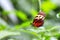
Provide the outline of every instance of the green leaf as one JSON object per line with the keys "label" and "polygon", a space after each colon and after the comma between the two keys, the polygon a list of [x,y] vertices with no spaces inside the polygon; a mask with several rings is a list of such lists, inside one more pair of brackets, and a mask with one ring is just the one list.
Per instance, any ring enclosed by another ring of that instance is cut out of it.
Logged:
{"label": "green leaf", "polygon": [[31,12],[32,17],[34,17],[39,13],[34,9],[33,9],[29,12]]}
{"label": "green leaf", "polygon": [[20,11],[17,11],[16,15],[22,20],[24,21],[28,20],[27,16],[24,12]]}
{"label": "green leaf", "polygon": [[56,8],[56,5],[49,1],[45,1],[47,2],[42,3],[42,7],[43,11],[47,13],[51,10]]}
{"label": "green leaf", "polygon": [[31,23],[31,21],[28,21],[21,24],[22,25],[17,25],[15,26],[16,28],[17,29],[29,27],[29,26]]}

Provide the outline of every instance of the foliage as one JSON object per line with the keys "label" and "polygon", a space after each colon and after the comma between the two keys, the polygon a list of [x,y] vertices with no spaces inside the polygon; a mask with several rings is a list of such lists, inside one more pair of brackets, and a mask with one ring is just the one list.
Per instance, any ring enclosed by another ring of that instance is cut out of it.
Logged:
{"label": "foliage", "polygon": [[[45,24],[41,27],[37,28],[33,26],[32,25],[33,20],[36,15],[37,15],[40,8],[38,7],[39,5],[38,4],[38,0],[10,0],[10,1],[12,5],[14,10],[9,10],[11,11],[7,10],[9,11],[3,9],[5,8],[1,7],[0,8],[0,40],[60,40],[60,9],[57,7],[60,7],[60,6],[57,6],[59,5],[52,2],[50,1],[52,0],[43,0],[42,2],[42,6],[41,4],[42,8],[42,11],[46,13],[46,17],[44,23]],[[11,16],[12,13],[13,16]],[[5,3],[5,5],[6,5],[6,4]],[[6,9],[7,9],[7,8],[6,7]],[[58,9],[58,10],[57,11],[57,9]],[[15,15],[15,16],[14,17],[14,15]],[[16,18],[15,19],[15,17],[16,17]]]}

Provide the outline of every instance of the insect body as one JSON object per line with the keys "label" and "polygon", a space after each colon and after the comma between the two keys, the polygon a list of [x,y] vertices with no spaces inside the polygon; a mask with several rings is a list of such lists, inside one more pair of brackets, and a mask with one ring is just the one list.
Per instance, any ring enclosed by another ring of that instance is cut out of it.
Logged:
{"label": "insect body", "polygon": [[38,27],[42,26],[44,24],[45,14],[46,13],[40,12],[39,12],[37,16],[34,18],[33,22],[33,26]]}

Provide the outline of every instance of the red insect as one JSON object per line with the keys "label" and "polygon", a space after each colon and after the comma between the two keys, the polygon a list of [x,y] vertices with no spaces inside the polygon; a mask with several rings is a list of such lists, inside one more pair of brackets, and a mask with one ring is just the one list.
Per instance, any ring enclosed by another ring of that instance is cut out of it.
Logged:
{"label": "red insect", "polygon": [[33,22],[33,26],[38,27],[42,26],[44,24],[45,14],[46,13],[41,12],[40,11],[36,17],[35,17]]}

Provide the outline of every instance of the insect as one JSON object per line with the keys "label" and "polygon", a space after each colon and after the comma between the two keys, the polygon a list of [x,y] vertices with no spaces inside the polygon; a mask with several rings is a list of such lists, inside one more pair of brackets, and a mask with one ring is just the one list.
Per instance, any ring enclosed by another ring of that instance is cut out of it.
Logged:
{"label": "insect", "polygon": [[43,12],[39,12],[38,15],[37,14],[33,21],[33,26],[38,27],[43,26],[45,17],[45,13]]}

